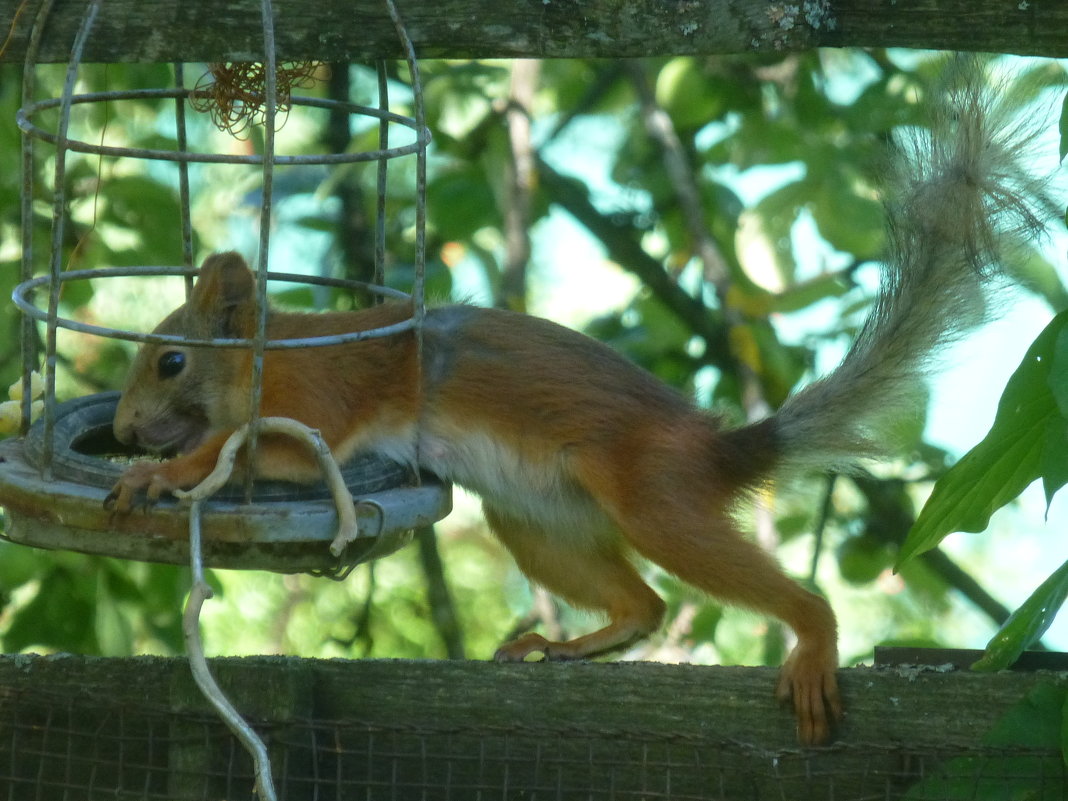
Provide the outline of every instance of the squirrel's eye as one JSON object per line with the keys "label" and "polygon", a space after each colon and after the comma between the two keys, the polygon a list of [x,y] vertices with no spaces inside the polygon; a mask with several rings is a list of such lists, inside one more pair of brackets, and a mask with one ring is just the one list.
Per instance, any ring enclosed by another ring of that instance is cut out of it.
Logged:
{"label": "squirrel's eye", "polygon": [[184,368],[186,359],[185,354],[179,351],[169,351],[164,353],[159,357],[158,364],[158,369],[160,378],[170,378],[179,374]]}

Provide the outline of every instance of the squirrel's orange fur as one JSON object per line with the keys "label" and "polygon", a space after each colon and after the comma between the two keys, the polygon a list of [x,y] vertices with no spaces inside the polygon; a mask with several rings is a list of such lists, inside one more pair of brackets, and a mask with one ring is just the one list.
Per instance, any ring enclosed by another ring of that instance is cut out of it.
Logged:
{"label": "squirrel's orange fur", "polygon": [[[599,611],[609,618],[606,627],[568,642],[552,642],[531,633],[501,647],[497,658],[517,660],[538,651],[550,658],[578,658],[617,649],[653,632],[660,623],[665,606],[632,565],[636,553],[716,597],[776,617],[794,629],[798,642],[782,670],[777,695],[794,703],[802,743],[824,742],[842,710],[836,682],[836,621],[827,602],[786,577],[771,557],[741,535],[732,513],[739,499],[784,466],[841,464],[878,450],[878,420],[902,410],[929,354],[976,317],[976,300],[998,253],[991,247],[1004,223],[1027,234],[1036,222],[1023,202],[1042,188],[1022,182],[1015,142],[1006,142],[972,84],[949,93],[949,109],[911,172],[906,172],[892,216],[894,227],[888,281],[869,323],[841,367],[793,397],[774,417],[733,431],[603,345],[546,320],[492,309],[450,305],[426,313],[421,358],[412,332],[329,347],[266,351],[261,415],[291,417],[319,430],[340,460],[361,449],[381,452],[465,486],[482,497],[488,522],[527,576],[578,606]],[[151,497],[197,484],[211,470],[223,440],[248,418],[251,352],[150,344],[137,355],[115,418],[118,439],[181,454],[167,462],[134,465],[119,481],[109,500],[124,511],[141,489]],[[250,338],[257,310],[254,278],[241,257],[229,252],[207,258],[188,302],[165,320],[157,330],[194,337]],[[348,313],[310,315],[269,312],[268,335],[276,340],[379,327],[408,315],[409,308],[399,303]],[[254,464],[260,476],[298,480],[314,478],[315,466],[301,445],[265,434]]]}

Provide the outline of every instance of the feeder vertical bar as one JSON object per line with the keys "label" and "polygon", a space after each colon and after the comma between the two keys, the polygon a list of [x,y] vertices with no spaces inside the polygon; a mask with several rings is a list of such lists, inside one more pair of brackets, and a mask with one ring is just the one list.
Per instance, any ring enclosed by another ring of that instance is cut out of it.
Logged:
{"label": "feeder vertical bar", "polygon": [[56,159],[53,184],[55,195],[53,207],[49,299],[47,322],[45,374],[44,446],[42,461],[42,471],[46,479],[50,480],[54,445],[55,410],[55,385],[58,309],[61,291],[60,275],[62,266],[66,208],[65,177],[67,138],[74,87],[85,44],[101,6],[102,0],[92,0],[88,6],[72,48],[60,104],[56,141]]}
{"label": "feeder vertical bar", "polygon": [[[34,157],[33,138],[25,131],[21,132],[21,168],[22,172],[21,217],[22,250],[21,279],[25,283],[33,278],[33,228]],[[20,337],[22,368],[21,434],[27,433],[31,420],[32,407],[31,386],[31,373],[37,367],[38,354],[36,328],[31,315],[23,314],[21,322]],[[38,12],[31,33],[24,62],[22,80],[22,102],[24,107],[32,103],[35,93],[35,79],[36,61],[42,33],[55,0],[45,0]]]}
{"label": "feeder vertical bar", "polygon": [[[179,192],[183,266],[193,268],[193,254],[189,179],[189,162],[183,159],[178,161],[179,179]],[[180,153],[186,153],[188,149],[188,138],[186,122],[184,68],[183,62],[175,62],[174,66],[176,89],[183,90],[183,94],[175,98],[175,113],[177,146]],[[193,282],[192,275],[185,278],[186,298],[191,293]]]}
{"label": "feeder vertical bar", "polygon": [[[373,282],[378,285],[384,285],[386,237],[386,200],[389,157],[385,153],[378,159],[377,182],[375,245],[375,261]],[[386,71],[386,63],[380,59],[376,64],[378,87],[379,108],[388,114],[389,108],[388,77]],[[379,149],[385,152],[388,148],[389,136],[389,122],[383,115],[379,123]]]}
{"label": "feeder vertical bar", "polygon": [[[21,282],[26,282],[33,278],[33,213],[32,209],[33,179],[33,147],[31,138],[24,130],[21,135],[21,158],[22,180],[21,212],[22,218],[22,246]],[[20,328],[22,399],[20,433],[26,434],[30,426],[32,405],[31,390],[32,384],[31,375],[37,364],[37,349],[36,330],[31,315],[23,314],[20,323]],[[32,67],[24,71],[23,101],[28,97],[27,86],[32,86]]]}
{"label": "feeder vertical bar", "polygon": [[426,153],[429,137],[426,127],[425,114],[419,68],[413,45],[407,33],[393,0],[386,0],[390,16],[402,45],[411,78],[418,147],[416,151],[417,160],[416,183],[416,245],[413,290],[414,320],[416,324],[416,333],[421,346],[421,330],[425,312],[425,287]]}
{"label": "feeder vertical bar", "polygon": [[250,468],[246,473],[245,490],[246,503],[251,501],[253,472],[252,467],[258,442],[259,414],[263,391],[263,370],[267,336],[266,327],[268,311],[267,304],[267,277],[272,209],[277,101],[277,69],[272,0],[262,0],[262,19],[264,42],[265,105],[264,128],[263,181],[258,262],[257,267],[257,293],[258,315],[253,351],[252,389],[250,400],[250,429],[246,452]]}
{"label": "feeder vertical bar", "polygon": [[[416,150],[416,233],[414,275],[412,294],[414,332],[418,365],[416,397],[421,399],[423,395],[423,376],[421,366],[423,362],[423,326],[425,315],[425,237],[426,211],[426,154],[429,136],[426,126],[423,96],[418,64],[414,48],[401,19],[393,0],[385,0],[392,21],[403,48],[411,80],[418,146]],[[416,470],[415,481],[420,483],[420,474]],[[418,442],[415,463],[419,463]]]}

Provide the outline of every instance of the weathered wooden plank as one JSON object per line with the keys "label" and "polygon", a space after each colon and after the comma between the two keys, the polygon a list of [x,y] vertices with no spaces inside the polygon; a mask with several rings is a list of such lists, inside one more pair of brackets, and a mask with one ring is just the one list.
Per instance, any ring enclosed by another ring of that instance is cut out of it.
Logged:
{"label": "weathered wooden plank", "polygon": [[[332,713],[384,725],[401,722],[410,727],[442,725],[504,727],[511,725],[594,726],[604,730],[630,729],[686,736],[716,735],[776,748],[794,748],[793,716],[770,700],[777,672],[774,668],[583,662],[501,664],[480,661],[320,660],[285,657],[251,657],[210,659],[221,684],[233,690],[238,707],[244,697],[257,717],[280,720],[295,713],[291,697],[277,699],[277,716],[264,696],[264,688],[285,686],[287,682],[316,689],[302,701],[306,714]],[[1068,674],[1048,671],[987,673],[906,667],[890,669],[857,668],[839,671],[848,714],[838,731],[840,742],[975,743],[990,724],[1040,682],[1068,683]],[[189,669],[182,658],[103,658],[63,655],[58,657],[0,656],[0,690],[5,696],[17,690],[55,691],[74,699],[104,695],[118,703],[172,703],[170,686]],[[208,711],[210,707],[194,691],[173,702],[182,709]]]}
{"label": "weathered wooden plank", "polygon": [[[432,2],[396,1],[420,58],[626,57],[678,54],[707,54],[798,50],[821,46],[894,46],[1068,56],[1068,3],[1046,0],[808,0],[801,2],[750,0],[440,0]],[[260,0],[104,0],[84,54],[86,62],[141,62],[255,60],[263,58]],[[382,0],[274,0],[277,53],[284,60],[358,61],[401,56],[401,47]],[[44,31],[38,63],[68,61],[71,45],[88,3],[84,0],[56,0]],[[10,33],[0,61],[23,61],[32,23],[43,0],[9,0],[0,4],[0,31]]]}
{"label": "weathered wooden plank", "polygon": [[[1012,751],[1010,760],[980,746],[993,723],[1042,683],[1065,686],[1065,673],[1004,673],[996,675],[910,668],[844,670],[840,679],[849,714],[830,748],[802,750],[795,745],[791,715],[770,701],[776,671],[769,668],[674,666],[643,663],[567,663],[500,665],[484,662],[355,661],[259,657],[212,660],[212,669],[233,702],[265,736],[286,799],[334,797],[405,798],[667,798],[901,798],[921,781],[982,782],[987,793],[1041,780],[1049,798],[1068,787],[1058,748],[1039,753]],[[49,797],[49,790],[75,788],[90,780],[100,793],[112,787],[128,790],[121,798],[251,798],[251,766],[197,692],[184,659],[105,659],[66,657],[0,657],[0,789],[10,797]]]}

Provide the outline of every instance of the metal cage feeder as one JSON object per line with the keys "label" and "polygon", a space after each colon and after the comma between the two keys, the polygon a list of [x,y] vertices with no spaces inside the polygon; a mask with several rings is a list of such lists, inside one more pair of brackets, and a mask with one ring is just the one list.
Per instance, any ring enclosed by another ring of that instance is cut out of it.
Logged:
{"label": "metal cage feeder", "polygon": [[[263,154],[243,156],[188,150],[185,107],[200,91],[184,87],[182,64],[175,65],[175,88],[76,94],[74,90],[81,53],[102,0],[91,0],[72,51],[62,97],[34,101],[34,38],[27,54],[23,92],[24,104],[16,119],[23,134],[23,276],[12,297],[23,314],[23,436],[0,442],[0,504],[8,513],[7,539],[26,545],[169,563],[190,563],[188,509],[171,499],[122,517],[104,510],[103,500],[123,469],[111,456],[123,450],[110,433],[118,393],[101,393],[57,404],[55,397],[57,329],[141,342],[159,341],[159,336],[87,325],[59,314],[59,295],[64,282],[125,276],[185,275],[188,287],[193,277],[188,165],[218,163],[262,166],[263,178],[258,270],[262,319],[256,338],[240,342],[254,353],[254,397],[258,397],[265,349],[313,347],[412,330],[418,335],[423,313],[425,153],[430,136],[423,119],[422,100],[414,52],[392,3],[386,0],[406,53],[412,84],[415,119],[390,112],[384,64],[378,63],[378,108],[312,97],[291,96],[290,105],[339,111],[379,123],[379,150],[294,156],[275,153],[277,99],[272,14],[269,1],[263,3],[266,87]],[[338,514],[324,488],[260,481],[245,489],[220,491],[200,512],[203,563],[211,567],[343,575],[357,564],[393,552],[410,541],[412,530],[441,518],[451,509],[451,489],[431,477],[412,476],[408,469],[373,455],[354,458],[342,471],[355,505],[360,534],[337,556],[328,547],[336,532]],[[65,154],[70,151],[109,157],[170,161],[178,165],[184,267],[149,267],[62,271]],[[375,284],[267,272],[275,165],[332,165],[377,161],[378,187]],[[266,280],[327,286],[412,301],[413,317],[392,328],[348,335],[271,342],[265,336]],[[176,150],[137,149],[85,142],[67,136],[72,106],[113,102],[136,99],[175,101]],[[384,256],[385,183],[388,162],[407,155],[417,159],[415,277],[412,295],[380,286]],[[43,276],[33,277],[32,221],[33,141],[54,144],[56,165],[50,270]],[[35,326],[45,328],[45,403],[42,417],[30,426],[30,372],[38,362]],[[45,130],[36,120],[42,112],[58,108],[56,131]],[[390,145],[390,129],[399,126],[415,134],[407,144]],[[51,3],[44,3],[35,24],[35,35],[45,27]],[[37,294],[47,294],[47,302],[35,303]],[[253,420],[259,404],[250,398]],[[254,425],[248,448],[256,447]]]}

